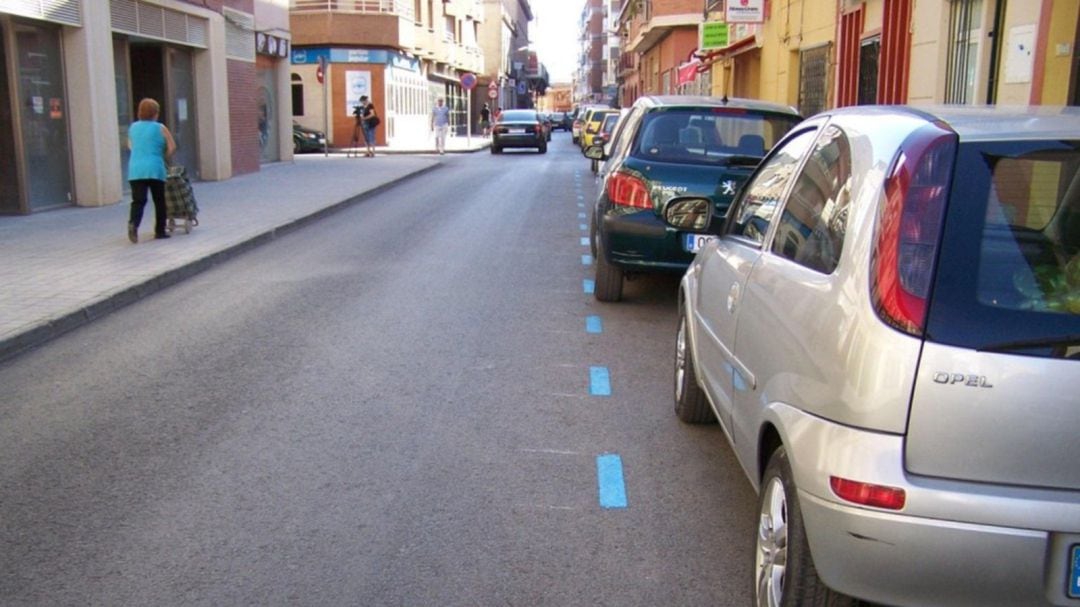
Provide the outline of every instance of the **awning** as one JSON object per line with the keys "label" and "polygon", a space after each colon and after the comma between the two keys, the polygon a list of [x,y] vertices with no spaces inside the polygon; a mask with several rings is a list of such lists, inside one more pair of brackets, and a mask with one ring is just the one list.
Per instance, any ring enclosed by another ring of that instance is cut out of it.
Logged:
{"label": "awning", "polygon": [[725,59],[754,48],[760,48],[755,35],[751,35],[740,40],[723,48],[714,50],[696,53],[695,55],[701,62],[696,69],[699,73],[710,70],[713,63]]}

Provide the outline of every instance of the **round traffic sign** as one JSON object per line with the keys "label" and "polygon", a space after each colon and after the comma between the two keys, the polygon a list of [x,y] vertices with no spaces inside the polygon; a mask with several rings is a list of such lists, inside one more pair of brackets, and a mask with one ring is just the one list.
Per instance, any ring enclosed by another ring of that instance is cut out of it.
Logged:
{"label": "round traffic sign", "polygon": [[463,87],[467,90],[471,90],[476,87],[477,82],[477,78],[475,74],[471,73],[464,73],[460,78],[461,83]]}
{"label": "round traffic sign", "polygon": [[488,97],[491,99],[496,99],[498,96],[498,90],[495,88],[489,88],[488,93]]}

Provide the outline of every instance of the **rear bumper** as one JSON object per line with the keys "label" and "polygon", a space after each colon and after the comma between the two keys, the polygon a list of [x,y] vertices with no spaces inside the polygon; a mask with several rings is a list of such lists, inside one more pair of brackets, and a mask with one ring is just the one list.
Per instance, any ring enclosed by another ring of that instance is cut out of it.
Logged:
{"label": "rear bumper", "polygon": [[545,146],[546,140],[543,136],[530,135],[499,135],[492,138],[492,145],[502,148],[539,148]]}
{"label": "rear bumper", "polygon": [[[1080,542],[1080,492],[1043,490],[946,481],[910,476],[903,470],[903,438],[841,426],[787,407],[774,407],[784,432],[796,480],[807,535],[816,569],[827,585],[847,594],[878,603],[900,606],[909,605],[1026,605],[1080,606],[1080,599],[1066,598],[1069,547]],[[905,489],[908,501],[901,512],[865,508],[839,500],[827,486],[830,474]]]}
{"label": "rear bumper", "polygon": [[695,256],[685,250],[679,238],[681,233],[669,226],[650,210],[627,213],[614,211],[603,213],[600,225],[601,237],[606,251],[601,252],[607,261],[627,271],[636,272],[660,272],[683,273]]}

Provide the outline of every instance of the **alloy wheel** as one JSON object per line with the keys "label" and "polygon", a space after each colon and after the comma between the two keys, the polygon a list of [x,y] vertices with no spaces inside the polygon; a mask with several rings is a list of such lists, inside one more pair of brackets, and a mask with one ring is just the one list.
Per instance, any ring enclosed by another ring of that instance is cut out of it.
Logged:
{"label": "alloy wheel", "polygon": [[781,478],[774,476],[769,479],[762,498],[756,551],[756,606],[761,607],[779,607],[783,598],[784,584],[787,565],[788,543],[787,507],[786,493]]}

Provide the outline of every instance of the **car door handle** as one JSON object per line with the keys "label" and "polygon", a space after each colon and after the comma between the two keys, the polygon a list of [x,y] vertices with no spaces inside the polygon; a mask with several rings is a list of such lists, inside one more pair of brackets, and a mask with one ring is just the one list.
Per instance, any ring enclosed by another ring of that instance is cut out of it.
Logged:
{"label": "car door handle", "polygon": [[728,295],[726,305],[729,314],[734,314],[740,293],[740,287],[739,283],[734,283],[731,288]]}

